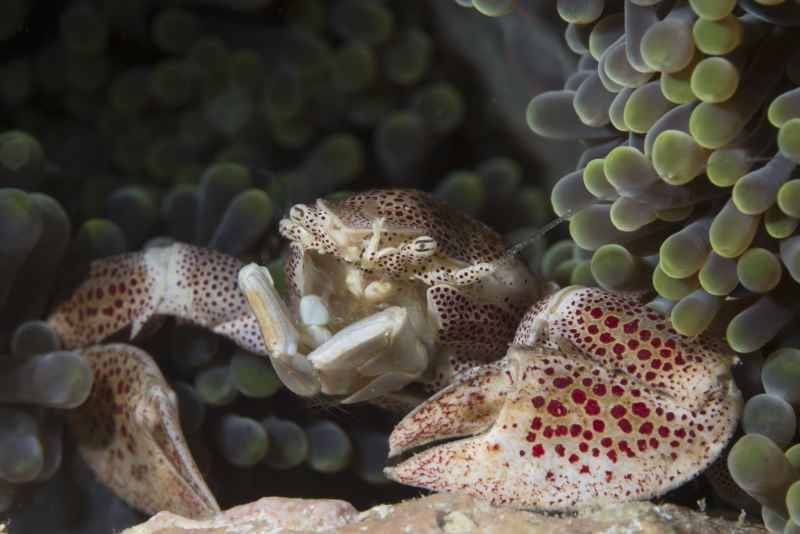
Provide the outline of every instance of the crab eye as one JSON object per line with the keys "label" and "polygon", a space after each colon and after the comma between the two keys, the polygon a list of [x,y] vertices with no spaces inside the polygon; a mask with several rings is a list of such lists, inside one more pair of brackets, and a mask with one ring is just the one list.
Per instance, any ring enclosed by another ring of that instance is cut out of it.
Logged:
{"label": "crab eye", "polygon": [[291,220],[297,223],[302,223],[306,216],[305,206],[298,204],[290,208],[289,216]]}

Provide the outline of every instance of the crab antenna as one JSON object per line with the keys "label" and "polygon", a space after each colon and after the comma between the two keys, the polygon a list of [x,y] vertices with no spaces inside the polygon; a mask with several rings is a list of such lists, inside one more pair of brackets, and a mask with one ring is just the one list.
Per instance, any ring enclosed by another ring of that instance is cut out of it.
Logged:
{"label": "crab antenna", "polygon": [[[498,262],[516,256],[532,243],[543,237],[550,231],[562,223],[568,221],[577,212],[596,204],[609,202],[606,200],[598,198],[586,204],[568,210],[559,216],[534,231],[532,234],[521,241],[509,247],[501,257],[496,260]],[[685,195],[677,195],[673,198],[665,199],[668,201],[659,209],[671,209],[692,206],[711,200],[715,200],[724,196],[724,193],[714,192],[716,191],[704,192],[697,191],[695,195],[689,196]]]}
{"label": "crab antenna", "polygon": [[503,259],[505,257],[514,257],[520,253],[529,245],[545,236],[550,231],[563,222],[568,221],[570,217],[574,214],[574,209],[565,214],[556,218],[537,229],[529,236],[508,248],[503,255],[498,261]]}

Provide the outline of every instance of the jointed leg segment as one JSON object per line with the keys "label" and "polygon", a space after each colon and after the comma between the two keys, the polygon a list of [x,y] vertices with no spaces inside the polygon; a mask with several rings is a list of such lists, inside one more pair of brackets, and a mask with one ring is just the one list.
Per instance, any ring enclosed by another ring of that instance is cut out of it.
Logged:
{"label": "jointed leg segment", "polygon": [[[349,395],[344,402],[362,402],[397,389],[419,377],[425,370],[428,360],[428,351],[412,327],[405,307],[390,306],[352,323],[331,336],[325,324],[317,324],[327,315],[324,301],[315,296],[305,294],[300,306],[307,301],[310,309],[301,314],[304,324],[297,323],[275,289],[267,270],[252,263],[242,269],[239,275],[239,284],[257,318],[267,348],[276,371],[286,386],[299,395],[310,396],[320,393],[335,395]],[[306,356],[303,350],[311,350]]]}

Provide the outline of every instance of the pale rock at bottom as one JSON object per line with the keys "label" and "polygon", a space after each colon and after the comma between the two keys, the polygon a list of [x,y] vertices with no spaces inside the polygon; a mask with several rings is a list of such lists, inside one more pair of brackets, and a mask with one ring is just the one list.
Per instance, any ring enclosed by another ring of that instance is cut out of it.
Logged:
{"label": "pale rock at bottom", "polygon": [[476,532],[491,534],[549,534],[555,532],[566,534],[636,533],[651,534],[767,534],[763,526],[710,517],[701,512],[670,504],[655,504],[648,502],[634,502],[584,510],[574,515],[554,515],[494,507],[485,502],[463,494],[436,494],[393,505],[381,505],[360,513],[345,501],[312,499],[266,498],[228,510],[205,520],[190,520],[163,511],[143,524],[127,530],[121,534],[292,534],[302,533],[359,534],[367,532],[385,534],[462,534]]}

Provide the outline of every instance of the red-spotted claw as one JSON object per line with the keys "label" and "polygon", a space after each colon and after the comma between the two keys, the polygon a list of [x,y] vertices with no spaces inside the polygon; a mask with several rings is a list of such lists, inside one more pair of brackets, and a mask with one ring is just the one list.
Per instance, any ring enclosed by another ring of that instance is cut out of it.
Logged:
{"label": "red-spotted claw", "polygon": [[76,439],[80,454],[102,482],[133,507],[151,514],[166,510],[191,518],[205,517],[220,511],[219,507],[192,458],[180,427],[176,396],[167,384],[154,361],[142,350],[127,344],[107,344],[84,349],[80,353],[90,363],[94,378],[91,395],[83,405],[69,413],[70,428]]}
{"label": "red-spotted claw", "polygon": [[743,402],[729,372],[735,356],[720,343],[706,337],[690,338],[676,334],[665,317],[644,307],[636,298],[611,294],[600,289],[567,287],[540,302],[527,313],[504,360],[469,371],[406,416],[390,435],[390,457],[443,439],[471,436],[421,451],[386,471],[388,476],[398,482],[439,491],[464,491],[498,504],[550,510],[565,510],[581,506],[650,498],[670,490],[699,474],[719,456],[735,429]]}
{"label": "red-spotted claw", "polygon": [[132,339],[160,316],[172,315],[207,328],[232,340],[240,346],[252,352],[267,355],[258,325],[237,285],[237,275],[243,264],[235,258],[212,250],[181,243],[175,243],[167,246],[152,247],[142,251],[124,254],[98,260],[92,263],[89,276],[66,300],[58,305],[48,319],[48,324],[58,332],[66,348],[77,348],[92,345],[129,326]]}

